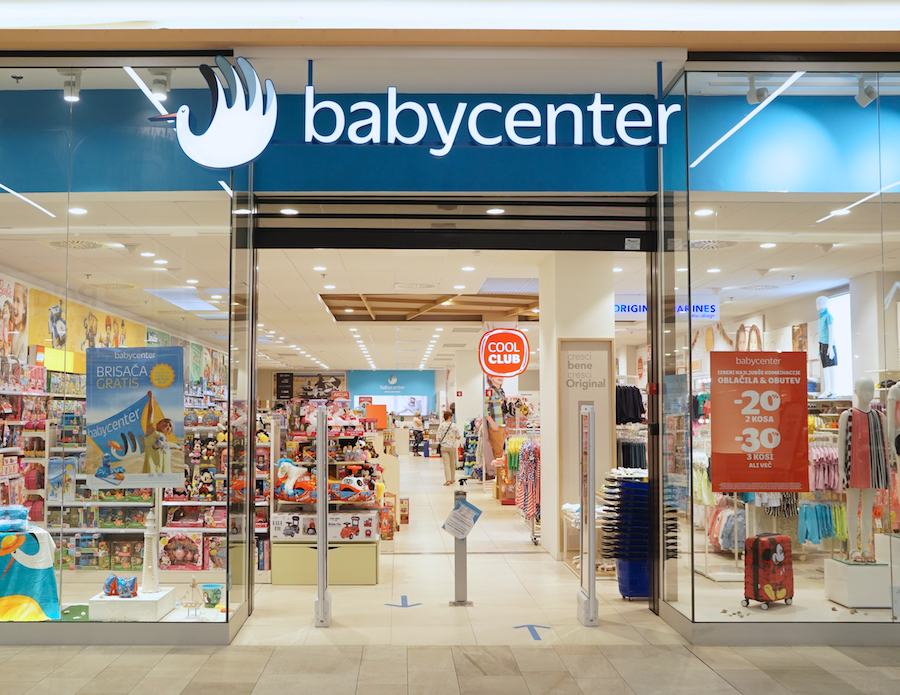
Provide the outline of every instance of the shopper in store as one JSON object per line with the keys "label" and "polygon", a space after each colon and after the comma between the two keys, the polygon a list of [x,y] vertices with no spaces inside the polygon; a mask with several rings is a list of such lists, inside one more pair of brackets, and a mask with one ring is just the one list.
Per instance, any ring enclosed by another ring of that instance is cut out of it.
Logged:
{"label": "shopper in store", "polygon": [[413,452],[414,456],[421,456],[420,447],[422,446],[424,434],[424,427],[420,411],[416,411],[412,423],[413,445]]}
{"label": "shopper in store", "polygon": [[454,485],[456,468],[458,460],[458,448],[462,434],[459,428],[453,421],[453,413],[448,410],[443,412],[443,421],[437,432],[438,450],[443,464],[445,476],[445,486]]}

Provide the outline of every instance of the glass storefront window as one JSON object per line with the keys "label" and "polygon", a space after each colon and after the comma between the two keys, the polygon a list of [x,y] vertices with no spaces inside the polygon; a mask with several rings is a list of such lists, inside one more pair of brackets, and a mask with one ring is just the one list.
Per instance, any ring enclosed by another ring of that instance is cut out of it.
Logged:
{"label": "glass storefront window", "polygon": [[897,177],[895,158],[886,144],[896,139],[895,78],[865,73],[689,73],[687,77],[688,167],[691,303],[715,295],[722,310],[716,319],[692,321],[690,342],[694,620],[698,622],[772,621],[821,622],[848,621],[889,622],[896,619],[892,544],[896,527],[895,451],[888,435],[894,431],[889,388],[898,377],[896,264],[888,189]]}
{"label": "glass storefront window", "polygon": [[[0,508],[24,509],[31,526],[23,528],[18,517],[0,525],[7,572],[0,595],[0,620],[225,622],[246,602],[245,579],[228,576],[248,565],[246,472],[242,455],[248,426],[229,426],[230,403],[247,400],[248,385],[236,383],[229,353],[229,333],[242,331],[231,293],[231,175],[198,168],[181,154],[171,124],[147,120],[187,102],[200,114],[208,108],[208,89],[196,64],[135,67],[9,68],[17,77],[0,92],[2,187],[0,283],[0,405],[3,411],[3,474],[0,480]],[[151,97],[151,86],[167,99]]]}

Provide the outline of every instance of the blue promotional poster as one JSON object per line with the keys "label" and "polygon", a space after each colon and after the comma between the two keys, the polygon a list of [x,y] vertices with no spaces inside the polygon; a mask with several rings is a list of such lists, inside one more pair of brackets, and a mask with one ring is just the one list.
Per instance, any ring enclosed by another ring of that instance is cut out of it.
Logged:
{"label": "blue promotional poster", "polygon": [[91,348],[86,351],[87,370],[86,419],[87,449],[85,471],[88,475],[88,486],[94,489],[179,487],[184,483],[182,444],[184,435],[184,354],[181,347],[147,347],[143,348]]}

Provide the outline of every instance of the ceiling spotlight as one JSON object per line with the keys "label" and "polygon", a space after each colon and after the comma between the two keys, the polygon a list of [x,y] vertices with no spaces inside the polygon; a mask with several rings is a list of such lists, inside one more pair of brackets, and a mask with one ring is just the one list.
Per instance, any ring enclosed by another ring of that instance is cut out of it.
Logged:
{"label": "ceiling spotlight", "polygon": [[475,270],[475,268],[471,266],[466,266],[461,268],[462,271],[470,272]]}
{"label": "ceiling spotlight", "polygon": [[717,273],[721,272],[721,269],[719,268],[712,268],[707,270],[708,273]]}
{"label": "ceiling spotlight", "polygon": [[687,268],[682,267],[675,270],[678,272],[685,272],[689,269]]}
{"label": "ceiling spotlight", "polygon": [[152,79],[151,84],[151,91],[153,98],[159,101],[166,101],[170,89],[172,69],[150,69],[150,74]]}
{"label": "ceiling spotlight", "polygon": [[447,301],[440,303],[445,306],[450,305],[451,303],[450,301]]}
{"label": "ceiling spotlight", "polygon": [[78,207],[68,208],[68,212],[73,215],[84,215],[88,212],[86,209]]}
{"label": "ceiling spotlight", "polygon": [[769,243],[764,243],[760,244],[760,248],[762,248],[767,249],[776,247],[776,243],[767,242]]}
{"label": "ceiling spotlight", "polygon": [[[434,334],[433,333],[432,338],[438,338],[441,337],[437,334]],[[434,342],[433,340],[432,342]]]}
{"label": "ceiling spotlight", "polygon": [[222,299],[222,295],[211,295],[211,298],[214,299]]}
{"label": "ceiling spotlight", "polygon": [[59,68],[58,71],[64,78],[63,88],[64,92],[64,100],[72,103],[80,101],[80,92],[82,68]]}
{"label": "ceiling spotlight", "polygon": [[198,280],[194,279],[187,279],[186,282],[188,284],[198,284],[199,282]]}
{"label": "ceiling spotlight", "polygon": [[284,215],[298,215],[299,211],[295,209],[289,208],[285,208],[280,210],[280,213]]}
{"label": "ceiling spotlight", "polygon": [[323,266],[316,266],[312,268],[314,269],[312,270],[319,272],[323,272],[327,270],[327,268]]}
{"label": "ceiling spotlight", "polygon": [[854,98],[858,105],[864,108],[867,106],[878,97],[878,93],[874,87],[870,85],[866,86],[864,77],[860,76],[858,81],[859,85],[859,89],[858,93]]}
{"label": "ceiling spotlight", "polygon": [[258,323],[257,326],[260,327],[264,327],[264,324],[262,323]]}
{"label": "ceiling spotlight", "polygon": [[356,328],[351,328],[349,329],[351,332],[355,332],[359,330]]}
{"label": "ceiling spotlight", "polygon": [[346,313],[353,313],[354,311],[354,309],[350,308],[345,308],[344,311]]}
{"label": "ceiling spotlight", "polygon": [[621,268],[612,268],[613,272],[618,273],[623,271],[623,269]]}
{"label": "ceiling spotlight", "polygon": [[755,83],[755,76],[749,75],[749,88],[747,94],[747,102],[752,105],[761,103],[767,99],[769,95],[769,91],[766,87],[756,88]]}
{"label": "ceiling spotlight", "polygon": [[454,289],[461,290],[461,289],[465,289],[465,286],[463,285],[458,285],[454,286]]}
{"label": "ceiling spotlight", "polygon": [[694,215],[702,217],[714,215],[714,210],[710,209],[702,209],[695,211]]}
{"label": "ceiling spotlight", "polygon": [[153,261],[154,264],[161,265],[165,265],[169,262],[168,261],[163,259],[157,259]]}
{"label": "ceiling spotlight", "polygon": [[501,208],[491,208],[486,211],[487,214],[492,215],[499,215],[505,213],[505,210]]}
{"label": "ceiling spotlight", "polygon": [[243,208],[239,208],[241,209],[235,209],[232,214],[239,215],[246,215],[251,213],[251,210]]}
{"label": "ceiling spotlight", "polygon": [[337,286],[333,285],[326,285],[325,284],[324,289],[329,289],[329,290],[333,289]]}
{"label": "ceiling spotlight", "polygon": [[[439,332],[444,330],[443,328],[439,327],[434,329]],[[437,337],[436,335],[435,337]]]}

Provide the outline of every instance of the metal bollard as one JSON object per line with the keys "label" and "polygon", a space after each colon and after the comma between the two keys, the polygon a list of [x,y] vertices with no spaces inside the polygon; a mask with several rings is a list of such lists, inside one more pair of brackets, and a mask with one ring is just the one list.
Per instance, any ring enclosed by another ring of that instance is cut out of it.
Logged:
{"label": "metal bollard", "polygon": [[[467,545],[465,539],[461,540],[456,537],[454,546],[455,572],[455,600],[449,602],[449,606],[472,606],[473,602],[467,600]],[[466,500],[466,491],[462,487],[464,484],[464,479],[460,481],[461,487],[454,491],[454,505],[461,500]]]}

